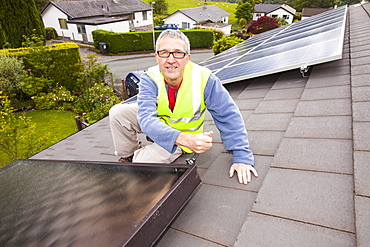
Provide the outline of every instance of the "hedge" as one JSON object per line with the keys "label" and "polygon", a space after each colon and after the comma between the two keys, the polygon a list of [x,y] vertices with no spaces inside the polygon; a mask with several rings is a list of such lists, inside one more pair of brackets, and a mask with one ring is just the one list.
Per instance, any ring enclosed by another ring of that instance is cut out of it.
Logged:
{"label": "hedge", "polygon": [[[78,44],[73,43],[62,43],[41,47],[23,48],[2,50],[11,55],[15,55],[21,57],[23,61],[25,69],[34,72],[38,77],[44,76],[65,87],[70,90],[73,88],[77,78],[77,73],[80,69],[81,58]],[[41,73],[45,73],[46,70],[46,74],[38,75]]]}
{"label": "hedge", "polygon": [[[94,48],[100,49],[99,43],[102,42],[106,43],[107,45],[108,52],[113,54],[129,52],[146,51],[154,51],[153,42],[153,32],[151,31],[132,32],[126,33],[116,33],[111,31],[99,30],[92,31],[94,43]],[[182,32],[188,37],[190,42],[191,48],[205,48],[212,47],[214,39],[213,31],[205,29],[197,29],[195,30],[183,30]],[[156,40],[162,31],[154,31]]]}

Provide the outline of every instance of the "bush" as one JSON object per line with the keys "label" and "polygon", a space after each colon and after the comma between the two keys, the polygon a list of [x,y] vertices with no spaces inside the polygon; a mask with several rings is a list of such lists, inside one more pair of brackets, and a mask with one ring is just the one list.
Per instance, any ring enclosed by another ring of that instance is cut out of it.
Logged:
{"label": "bush", "polygon": [[222,38],[224,36],[224,32],[223,31],[219,29],[215,29],[214,31],[213,29],[214,36],[214,40],[215,42]]}
{"label": "bush", "polygon": [[[128,52],[145,51],[149,51],[154,49],[153,44],[153,35],[152,31],[148,31],[125,33],[117,33],[109,31],[101,30],[94,30],[92,32],[94,43],[95,48],[99,49],[99,43],[104,41],[107,45],[109,53],[121,53]],[[213,32],[210,30],[203,29],[201,30],[183,30],[183,32],[189,39],[192,48],[198,48],[211,47],[213,44]],[[155,31],[155,36],[156,38],[160,35],[161,31]]]}
{"label": "bush", "polygon": [[214,42],[214,35],[212,30],[206,29],[197,29],[195,30],[184,30],[182,31],[188,38],[190,42],[191,48],[205,48],[212,47],[212,46]]}
{"label": "bush", "polygon": [[[38,77],[30,75],[24,78],[22,84],[22,91],[30,97],[41,93],[45,93],[52,89],[53,85],[53,81],[42,77]],[[29,70],[30,74],[32,73],[30,69]]]}
{"label": "bush", "polygon": [[278,20],[275,18],[266,16],[262,16],[256,21],[251,22],[251,23],[248,28],[248,32],[252,33],[253,34],[257,34],[270,30],[274,29],[278,27],[279,27]]}
{"label": "bush", "polygon": [[62,43],[53,45],[29,48],[13,49],[7,50],[9,55],[22,58],[25,69],[32,72],[32,76],[53,81],[55,85],[65,86],[69,90],[73,90],[75,87],[75,83],[77,79],[77,74],[72,72],[81,70],[79,63],[81,62],[81,58],[78,45],[74,43]]}
{"label": "bush", "polygon": [[71,92],[66,89],[62,86],[56,89],[55,88],[52,92],[46,93],[40,93],[36,96],[32,97],[38,109],[47,110],[72,110],[73,108],[72,104],[74,100],[74,98],[71,93]]}
{"label": "bush", "polygon": [[83,116],[88,123],[92,123],[97,121],[105,117],[109,114],[109,109],[114,105],[120,102],[121,98],[117,96],[112,87],[103,83],[95,83],[91,88],[87,88],[76,98],[74,103],[75,107],[75,112],[81,116]]}
{"label": "bush", "polygon": [[4,94],[8,96],[11,101],[21,101],[21,90],[22,82],[25,76],[25,73],[23,65],[22,60],[5,54],[6,53],[0,53],[0,89]]}
{"label": "bush", "polygon": [[97,62],[97,57],[93,55],[86,56],[89,59],[81,64],[83,69],[79,74],[79,78],[76,84],[76,89],[79,89],[75,93],[76,96],[74,100],[75,112],[81,116],[85,117],[87,122],[92,123],[108,115],[110,107],[120,102],[121,100],[114,91],[113,87],[109,86],[105,84],[105,79],[109,72],[107,65],[103,65]]}
{"label": "bush", "polygon": [[1,138],[0,147],[0,151],[6,155],[6,163],[9,163],[17,159],[24,158],[28,158],[37,152],[44,143],[48,137],[45,133],[41,138],[36,138],[35,124],[31,122],[31,118],[25,116],[25,114],[21,114],[21,115],[13,113],[14,109],[11,107],[10,102],[7,96],[0,96],[0,140]]}
{"label": "bush", "polygon": [[46,40],[48,40],[57,39],[58,37],[58,35],[56,31],[53,27],[47,27],[45,28],[46,36]]}
{"label": "bush", "polygon": [[244,40],[234,36],[224,36],[218,41],[214,43],[213,50],[214,54],[216,55],[238,44]]}

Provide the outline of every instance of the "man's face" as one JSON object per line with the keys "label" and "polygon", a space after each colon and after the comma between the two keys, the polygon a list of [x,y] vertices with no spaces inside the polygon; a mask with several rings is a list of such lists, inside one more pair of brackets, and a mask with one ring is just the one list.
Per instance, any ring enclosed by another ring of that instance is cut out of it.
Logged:
{"label": "man's face", "polygon": [[[190,54],[186,54],[184,58],[174,58],[173,53],[167,58],[158,56],[155,52],[155,56],[161,72],[166,80],[170,85],[174,87],[178,87],[182,79],[184,70],[186,64],[190,58]],[[159,43],[159,47],[158,51],[179,52],[186,52],[185,42],[180,39],[176,39],[169,37],[163,37]]]}

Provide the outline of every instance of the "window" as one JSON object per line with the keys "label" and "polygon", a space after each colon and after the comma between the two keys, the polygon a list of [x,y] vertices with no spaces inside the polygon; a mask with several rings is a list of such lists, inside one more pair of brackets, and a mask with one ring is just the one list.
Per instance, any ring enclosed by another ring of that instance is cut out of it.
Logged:
{"label": "window", "polygon": [[147,12],[145,11],[141,13],[143,13],[143,20],[148,20]]}
{"label": "window", "polygon": [[182,22],[182,28],[185,29],[189,29],[190,27],[190,23],[184,22]]}
{"label": "window", "polygon": [[283,18],[287,20],[289,19],[289,15],[283,15]]}
{"label": "window", "polygon": [[58,19],[59,23],[61,29],[68,29],[67,20],[65,19]]}
{"label": "window", "polygon": [[86,34],[86,30],[85,25],[77,24],[77,27],[78,33],[82,34]]}
{"label": "window", "polygon": [[270,17],[277,18],[278,18],[278,15],[275,14]]}

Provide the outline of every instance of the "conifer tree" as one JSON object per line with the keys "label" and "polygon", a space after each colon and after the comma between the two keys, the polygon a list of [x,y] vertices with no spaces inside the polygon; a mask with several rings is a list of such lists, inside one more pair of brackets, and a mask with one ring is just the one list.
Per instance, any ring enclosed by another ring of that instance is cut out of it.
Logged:
{"label": "conifer tree", "polygon": [[3,44],[9,43],[6,45],[15,48],[21,47],[22,44],[25,40],[23,36],[29,36],[35,34],[45,37],[45,33],[44,26],[40,13],[35,4],[35,0],[0,0],[0,49],[5,45]]}

